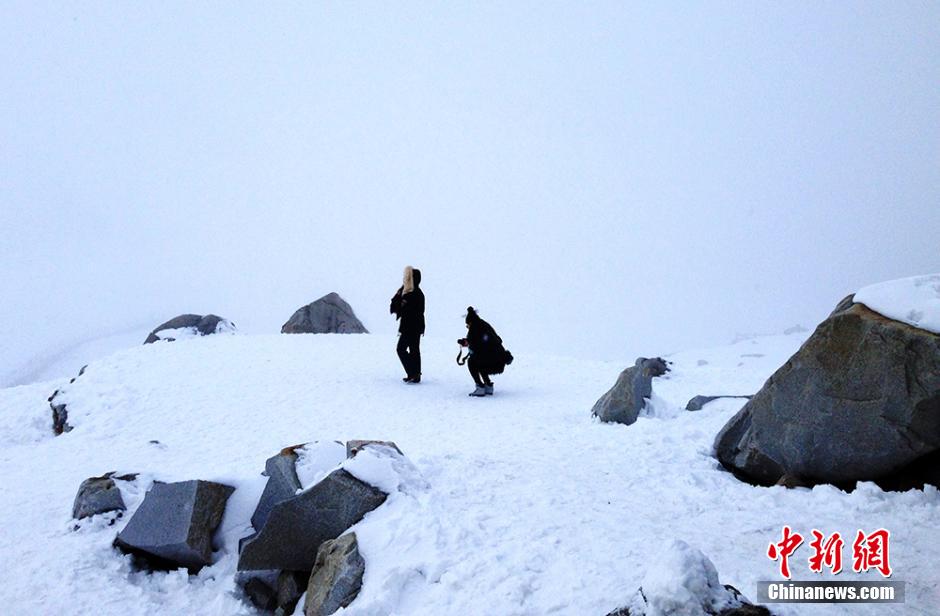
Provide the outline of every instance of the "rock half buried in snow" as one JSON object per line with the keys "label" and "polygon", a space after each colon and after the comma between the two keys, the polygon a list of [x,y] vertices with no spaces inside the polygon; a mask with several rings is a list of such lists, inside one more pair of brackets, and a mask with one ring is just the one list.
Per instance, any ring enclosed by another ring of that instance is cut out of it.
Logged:
{"label": "rock half buried in snow", "polygon": [[324,542],[318,550],[316,561],[309,580],[304,610],[305,616],[327,616],[348,605],[357,597],[362,586],[365,564],[359,552],[355,533],[349,533],[334,540]]}
{"label": "rock half buried in snow", "polygon": [[697,411],[702,410],[705,405],[715,400],[726,398],[738,398],[749,399],[753,396],[737,395],[728,395],[710,396],[698,395],[690,399],[685,408],[688,411]]}
{"label": "rock half buried in snow", "polygon": [[212,536],[221,521],[227,500],[234,490],[231,486],[200,480],[195,480],[169,484],[155,483],[123,531],[119,534],[114,544],[125,552],[139,556],[148,569],[173,569],[183,566],[195,571],[212,562]]}
{"label": "rock half buried in snow", "polygon": [[287,448],[266,461],[264,474],[269,477],[258,504],[251,518],[252,526],[257,530],[263,527],[273,507],[284,500],[294,497],[302,487],[296,472],[297,455],[293,448]]}
{"label": "rock half buried in snow", "polygon": [[712,562],[701,551],[677,539],[663,551],[654,565],[649,568],[639,588],[627,605],[611,612],[607,616],[707,615],[712,616],[771,616],[766,607],[751,604],[736,588],[720,584],[718,573]]}
{"label": "rock half buried in snow", "polygon": [[339,468],[312,487],[291,498],[281,501],[272,507],[263,526],[255,535],[243,540],[238,565],[239,571],[262,570],[284,570],[303,571],[312,569],[319,546],[325,541],[336,538],[385,501],[387,494],[356,478],[346,471]]}
{"label": "rock half buried in snow", "polygon": [[127,510],[119,489],[114,480],[130,481],[136,478],[136,474],[123,475],[116,477],[114,471],[99,477],[92,477],[82,482],[73,504],[73,518],[81,519],[105,512],[119,510]]}
{"label": "rock half buried in snow", "polygon": [[393,449],[400,455],[404,455],[395,443],[391,441],[373,440],[351,440],[346,443],[346,458],[352,458],[364,448],[371,445],[376,445],[388,447]]}
{"label": "rock half buried in snow", "polygon": [[652,379],[666,373],[669,369],[666,361],[661,358],[641,358],[637,359],[635,365],[624,370],[619,376],[614,386],[597,401],[592,410],[592,414],[604,422],[614,422],[628,425],[634,423],[645,404],[652,394]]}
{"label": "rock half buried in snow", "polygon": [[181,337],[201,336],[224,332],[230,332],[235,330],[234,324],[223,318],[213,314],[206,315],[184,314],[173,318],[154,329],[143,343],[148,344],[162,340],[174,340]]}
{"label": "rock half buried in snow", "polygon": [[354,313],[350,305],[334,291],[309,304],[299,308],[281,328],[281,333],[368,333],[368,331]]}
{"label": "rock half buried in snow", "polygon": [[[68,422],[68,413],[67,404],[61,399],[60,395],[62,391],[58,389],[51,394],[47,400],[49,402],[52,413],[52,423],[53,433],[57,436],[74,429]],[[76,380],[84,374],[88,366],[84,365],[80,370],[77,376],[70,379],[69,384],[75,383]]]}
{"label": "rock half buried in snow", "polygon": [[885,317],[846,297],[794,355],[770,377],[761,390],[722,428],[715,441],[716,455],[724,466],[746,481],[771,486],[786,474],[811,483],[849,484],[858,480],[891,480],[940,449],[940,336]]}

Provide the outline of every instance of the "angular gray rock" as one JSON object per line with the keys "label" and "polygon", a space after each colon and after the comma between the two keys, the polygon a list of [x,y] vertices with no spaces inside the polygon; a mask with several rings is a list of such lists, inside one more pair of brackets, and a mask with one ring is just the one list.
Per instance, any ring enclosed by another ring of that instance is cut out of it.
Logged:
{"label": "angular gray rock", "polygon": [[346,607],[357,597],[360,591],[364,574],[365,564],[359,552],[355,533],[349,533],[336,539],[323,543],[318,551],[315,564],[309,580],[304,610],[305,616],[328,616],[341,608]]}
{"label": "angular gray rock", "polygon": [[641,357],[636,360],[635,365],[624,370],[619,376],[614,386],[597,401],[592,410],[592,414],[604,422],[614,422],[628,425],[634,423],[645,404],[652,394],[652,379],[666,373],[669,369],[666,361],[661,358],[645,358]]}
{"label": "angular gray rock", "polygon": [[171,340],[173,338],[164,338],[158,335],[160,331],[186,328],[192,328],[196,334],[202,336],[217,333],[220,323],[223,329],[233,329],[235,325],[223,318],[212,314],[206,315],[184,314],[173,318],[154,329],[148,336],[143,344],[149,344],[162,339]]}
{"label": "angular gray rock", "polygon": [[853,303],[851,296],[843,300],[795,354],[771,376],[759,392],[725,425],[715,440],[715,453],[722,464],[743,480],[762,485],[772,485],[787,474],[812,484],[829,483],[849,485],[858,480],[890,480],[940,450],[940,336],[884,317],[861,304]]}
{"label": "angular gray rock", "polygon": [[707,404],[715,400],[723,398],[736,398],[749,399],[753,396],[741,395],[727,395],[711,396],[697,395],[688,401],[685,410],[690,411],[700,411]]}
{"label": "angular gray rock", "polygon": [[226,503],[234,488],[230,486],[206,481],[195,480],[169,484],[155,483],[127,525],[115,541],[115,546],[125,552],[138,556],[147,569],[173,569],[183,566],[193,571],[212,563],[212,535],[222,520]]}
{"label": "angular gray rock", "polygon": [[[57,389],[47,398],[52,412],[52,427],[54,435],[58,436],[73,429],[73,428],[68,422],[68,413],[67,404],[59,397],[62,391]],[[70,379],[69,383],[71,384],[84,374],[88,366],[84,365],[80,370],[77,376]]]}
{"label": "angular gray rock", "polygon": [[281,328],[281,333],[368,333],[368,331],[354,313],[350,305],[334,291],[309,304],[299,308]]}
{"label": "angular gray rock", "polygon": [[343,469],[337,469],[314,486],[289,499],[283,500],[273,505],[262,528],[255,534],[242,540],[238,565],[238,571],[263,570],[282,570],[303,571],[312,569],[319,546],[325,541],[336,538],[385,501],[387,494],[359,480]]}
{"label": "angular gray rock", "polygon": [[297,455],[292,448],[287,448],[266,461],[264,474],[269,478],[251,519],[252,525],[256,530],[261,529],[266,523],[271,511],[276,504],[295,496],[297,491],[302,487],[296,472]]}
{"label": "angular gray rock", "polygon": [[282,571],[279,575],[277,580],[276,595],[276,607],[275,614],[289,615],[294,614],[296,606],[306,589],[310,574],[309,572]]}
{"label": "angular gray rock", "polygon": [[364,448],[370,445],[377,445],[390,447],[401,455],[404,455],[395,443],[391,441],[373,440],[351,440],[346,443],[346,458],[352,458]]}
{"label": "angular gray rock", "polygon": [[130,481],[136,478],[135,474],[124,475],[116,477],[114,472],[109,472],[103,476],[86,479],[81,484],[73,504],[73,518],[81,519],[105,512],[119,510],[126,510],[126,506],[121,495],[120,490],[113,479]]}

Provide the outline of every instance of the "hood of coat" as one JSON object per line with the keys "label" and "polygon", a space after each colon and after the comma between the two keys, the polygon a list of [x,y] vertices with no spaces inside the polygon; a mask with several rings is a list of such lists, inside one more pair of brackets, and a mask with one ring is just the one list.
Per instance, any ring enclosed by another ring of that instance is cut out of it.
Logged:
{"label": "hood of coat", "polygon": [[403,294],[412,292],[413,291],[420,286],[421,278],[421,271],[410,266],[406,266],[404,270],[402,290]]}

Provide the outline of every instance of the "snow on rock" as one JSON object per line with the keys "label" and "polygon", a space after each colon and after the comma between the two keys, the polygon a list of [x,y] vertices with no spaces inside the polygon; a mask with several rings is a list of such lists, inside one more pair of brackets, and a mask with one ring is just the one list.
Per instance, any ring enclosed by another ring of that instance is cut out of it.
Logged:
{"label": "snow on rock", "polygon": [[[592,421],[584,412],[618,376],[624,364],[518,353],[520,361],[499,382],[499,395],[481,401],[466,397],[467,373],[453,364],[452,340],[423,339],[424,378],[418,388],[401,384],[394,336],[215,336],[128,349],[95,362],[65,393],[74,430],[55,438],[50,432],[47,396],[63,382],[0,390],[0,470],[4,502],[17,505],[0,508],[0,559],[11,564],[0,587],[0,604],[11,613],[99,614],[103,616],[202,614],[257,615],[235,580],[239,540],[252,533],[250,518],[268,479],[259,473],[263,461],[288,444],[372,435],[396,441],[420,474],[424,487],[414,490],[406,472],[396,492],[353,527],[365,565],[362,589],[343,616],[434,614],[578,615],[609,613],[639,588],[665,537],[684,537],[709,556],[724,578],[751,596],[758,580],[777,579],[779,566],[764,555],[784,523],[805,533],[813,527],[844,534],[884,527],[890,530],[894,575],[906,582],[906,603],[891,613],[921,614],[936,611],[936,562],[940,561],[940,543],[933,540],[940,511],[940,493],[935,488],[890,494],[869,483],[848,494],[826,485],[799,491],[748,486],[720,468],[711,452],[714,436],[744,403],[728,397],[710,402],[707,412],[682,412],[687,400],[700,393],[752,394],[798,349],[805,335],[753,338],[720,348],[691,350],[668,356],[673,371],[653,384],[662,415],[639,418],[630,427]],[[184,481],[197,476],[235,487],[216,535],[215,562],[192,576],[184,571],[141,573],[111,545],[153,481]],[[109,527],[108,513],[85,519],[77,531],[70,510],[78,484],[109,469],[141,472],[136,482],[118,482],[128,513]],[[831,615],[832,605],[781,605],[773,610],[782,616]],[[883,605],[852,605],[853,616],[882,615]],[[871,577],[845,570],[837,580],[864,581]],[[351,464],[350,473],[380,462],[366,458]]]}
{"label": "snow on rock", "polygon": [[301,486],[298,492],[312,487],[328,475],[346,460],[346,448],[343,443],[336,441],[319,441],[309,443],[295,450],[297,455],[295,466],[295,471]]}
{"label": "snow on rock", "polygon": [[143,343],[148,344],[162,340],[174,340],[223,333],[235,333],[236,329],[233,323],[219,316],[210,314],[206,315],[184,314],[173,318],[154,329]]}
{"label": "snow on rock", "polygon": [[884,316],[940,335],[940,273],[900,279],[870,285],[858,291],[854,297],[854,302],[862,304]]}
{"label": "snow on rock", "polygon": [[717,570],[712,562],[699,550],[680,540],[673,540],[657,557],[644,576],[640,588],[628,606],[629,616],[697,616],[718,614],[727,609],[742,606],[741,599],[720,583]]}

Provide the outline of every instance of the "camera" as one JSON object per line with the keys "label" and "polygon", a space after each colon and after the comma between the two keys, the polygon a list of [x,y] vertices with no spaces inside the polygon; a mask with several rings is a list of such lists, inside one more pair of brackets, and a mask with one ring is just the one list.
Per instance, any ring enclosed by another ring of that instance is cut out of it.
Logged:
{"label": "camera", "polygon": [[457,340],[458,345],[464,347],[468,346],[468,342],[467,338],[462,338]]}

